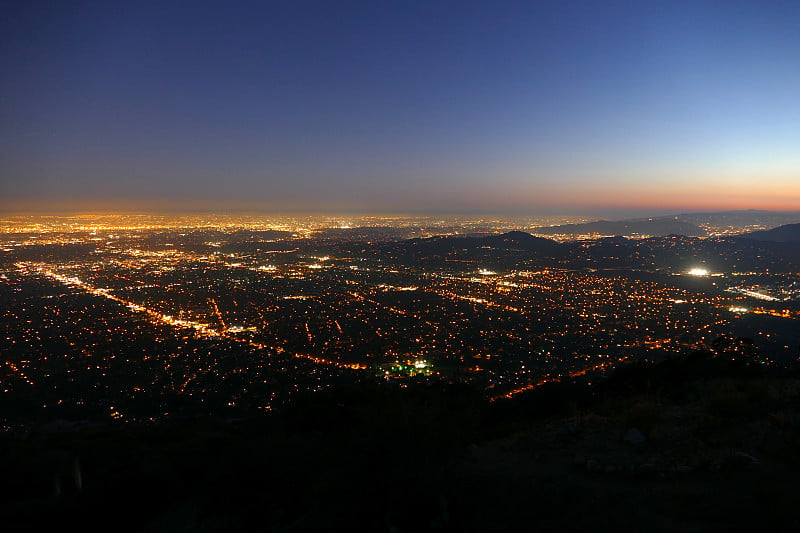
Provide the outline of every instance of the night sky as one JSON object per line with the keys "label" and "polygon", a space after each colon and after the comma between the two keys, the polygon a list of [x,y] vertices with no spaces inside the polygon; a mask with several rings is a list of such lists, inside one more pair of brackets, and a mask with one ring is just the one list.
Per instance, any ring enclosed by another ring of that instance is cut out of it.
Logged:
{"label": "night sky", "polygon": [[423,1],[128,2],[28,1],[0,2],[0,209],[7,211],[72,209],[83,210],[236,209],[274,211],[597,213],[659,212],[737,208],[800,209],[800,2],[738,1],[453,2]]}

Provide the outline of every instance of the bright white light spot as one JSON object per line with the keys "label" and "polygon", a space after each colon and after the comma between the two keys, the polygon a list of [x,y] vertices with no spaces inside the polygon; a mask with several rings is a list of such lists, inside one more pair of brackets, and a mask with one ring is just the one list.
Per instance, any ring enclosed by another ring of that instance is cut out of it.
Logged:
{"label": "bright white light spot", "polygon": [[689,275],[698,276],[706,276],[710,273],[707,269],[703,268],[693,268],[688,271]]}

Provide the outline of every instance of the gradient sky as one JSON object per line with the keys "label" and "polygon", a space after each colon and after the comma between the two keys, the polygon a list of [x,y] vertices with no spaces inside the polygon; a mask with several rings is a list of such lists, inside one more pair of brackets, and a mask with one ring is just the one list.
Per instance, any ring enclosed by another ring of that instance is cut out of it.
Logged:
{"label": "gradient sky", "polygon": [[800,1],[603,1],[588,2],[278,1],[39,2],[29,0],[0,3],[0,209],[213,209],[435,212],[460,211],[549,213],[746,208],[800,209]]}

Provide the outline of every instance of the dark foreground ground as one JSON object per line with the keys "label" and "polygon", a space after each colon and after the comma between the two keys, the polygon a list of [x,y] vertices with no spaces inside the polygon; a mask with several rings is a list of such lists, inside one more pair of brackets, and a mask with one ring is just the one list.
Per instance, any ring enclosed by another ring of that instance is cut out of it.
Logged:
{"label": "dark foreground ground", "polygon": [[148,427],[89,428],[77,431],[6,436],[0,440],[0,512],[4,531],[68,530],[165,532],[170,531],[565,531],[574,530],[654,531],[800,531],[800,377],[794,373],[765,371],[696,354],[685,359],[624,368],[601,384],[560,383],[511,401],[489,404],[472,389],[442,385],[412,385],[399,389],[367,385],[309,397],[281,414],[236,421],[193,420]]}

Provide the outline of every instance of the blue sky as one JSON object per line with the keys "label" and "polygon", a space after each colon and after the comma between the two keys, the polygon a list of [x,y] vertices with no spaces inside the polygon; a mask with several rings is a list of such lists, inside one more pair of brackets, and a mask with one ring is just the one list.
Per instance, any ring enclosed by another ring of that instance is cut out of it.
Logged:
{"label": "blue sky", "polygon": [[154,209],[169,208],[348,211],[608,212],[740,208],[800,209],[800,2],[406,2],[295,2],[3,2],[0,6],[0,159],[0,209]]}

